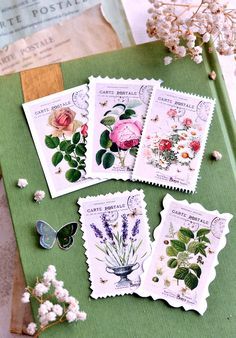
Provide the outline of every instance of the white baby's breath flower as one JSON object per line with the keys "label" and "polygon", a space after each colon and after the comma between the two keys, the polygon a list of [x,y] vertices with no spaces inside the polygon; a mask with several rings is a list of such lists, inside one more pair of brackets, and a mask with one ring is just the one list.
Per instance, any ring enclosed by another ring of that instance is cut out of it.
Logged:
{"label": "white baby's breath flower", "polygon": [[18,178],[17,186],[22,189],[26,187],[28,185],[28,181],[26,179],[22,178],[20,178],[19,180]]}
{"label": "white baby's breath flower", "polygon": [[164,65],[169,65],[171,62],[172,64],[173,58],[169,56],[165,56],[167,57],[164,57]]}
{"label": "white baby's breath flower", "polygon": [[53,303],[47,300],[43,303],[45,305],[48,311],[50,311],[53,307]]}
{"label": "white baby's breath flower", "polygon": [[48,312],[48,314],[46,316],[47,320],[50,322],[52,322],[56,320],[56,313],[53,311],[52,311]]}
{"label": "white baby's breath flower", "polygon": [[37,327],[36,323],[32,322],[30,323],[29,323],[26,330],[29,335],[34,335],[36,331]]}
{"label": "white baby's breath flower", "polygon": [[50,271],[46,271],[45,273],[44,271],[43,277],[43,281],[45,284],[49,284],[54,280],[56,276],[54,272]]}
{"label": "white baby's breath flower", "polygon": [[44,304],[46,303],[41,303],[43,304],[40,304],[38,311],[38,315],[41,316],[43,316],[47,314],[49,310],[48,311],[48,307]]}
{"label": "white baby's breath flower", "polygon": [[82,311],[78,311],[80,312],[77,312],[77,320],[81,320],[82,321],[86,320],[87,316],[88,315],[84,312]]}
{"label": "white baby's breath flower", "polygon": [[77,316],[75,312],[72,311],[68,311],[66,315],[66,318],[69,323],[70,323],[77,320]]}
{"label": "white baby's breath flower", "polygon": [[56,274],[56,267],[53,265],[49,265],[47,269],[48,272],[52,272],[52,273]]}
{"label": "white baby's breath flower", "polygon": [[38,283],[38,285],[37,283],[34,289],[34,294],[39,297],[40,297],[44,294],[48,292],[49,288],[42,283]]}
{"label": "white baby's breath flower", "polygon": [[68,290],[65,289],[61,287],[57,287],[59,288],[56,288],[54,294],[59,302],[63,302],[66,301],[66,300],[69,295],[69,294]]}
{"label": "white baby's breath flower", "polygon": [[205,43],[209,41],[210,39],[210,33],[206,32],[203,36],[202,40],[204,41],[202,42],[206,42]]}
{"label": "white baby's breath flower", "polygon": [[198,64],[202,62],[203,60],[202,56],[201,55],[197,55],[193,57],[193,61]]}
{"label": "white baby's breath flower", "polygon": [[47,325],[48,325],[49,322],[47,318],[47,314],[45,315],[43,315],[39,317],[39,321],[41,326],[44,327]]}
{"label": "white baby's breath flower", "polygon": [[24,292],[22,296],[21,301],[23,303],[29,303],[30,301],[30,293],[28,292]]}
{"label": "white baby's breath flower", "polygon": [[39,190],[35,192],[34,195],[34,200],[39,203],[45,198],[45,192],[40,190]]}
{"label": "white baby's breath flower", "polygon": [[64,282],[62,281],[54,280],[53,279],[52,284],[55,288],[59,288],[59,287],[63,288],[64,284]]}
{"label": "white baby's breath flower", "polygon": [[57,304],[53,305],[52,311],[58,316],[61,316],[63,312],[63,310],[62,306],[58,305],[60,304]]}

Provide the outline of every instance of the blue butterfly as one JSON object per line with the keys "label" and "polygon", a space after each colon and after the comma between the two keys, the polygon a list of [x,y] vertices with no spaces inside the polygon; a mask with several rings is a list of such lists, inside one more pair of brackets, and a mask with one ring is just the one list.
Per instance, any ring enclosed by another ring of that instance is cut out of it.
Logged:
{"label": "blue butterfly", "polygon": [[36,222],[36,229],[38,233],[40,236],[40,244],[43,248],[47,249],[51,249],[54,245],[55,241],[57,240],[58,245],[61,249],[66,250],[68,250],[72,245],[74,241],[73,237],[76,233],[78,227],[78,223],[74,222],[68,223],[64,225],[57,231],[52,228],[48,223],[42,220],[40,220]]}

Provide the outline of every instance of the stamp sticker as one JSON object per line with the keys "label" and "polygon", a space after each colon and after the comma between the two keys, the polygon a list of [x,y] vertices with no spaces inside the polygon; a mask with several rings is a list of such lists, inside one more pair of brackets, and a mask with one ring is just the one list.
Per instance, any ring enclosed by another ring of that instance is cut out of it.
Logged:
{"label": "stamp sticker", "polygon": [[148,222],[146,214],[144,195],[143,190],[134,190],[121,193],[102,195],[93,197],[81,198],[77,201],[80,206],[79,211],[81,215],[82,230],[84,239],[92,292],[91,297],[96,298],[119,295],[130,294],[134,292],[140,285],[140,276],[143,271],[143,263],[150,253],[150,243]]}
{"label": "stamp sticker", "polygon": [[163,88],[155,88],[153,91],[138,152],[136,159],[132,176],[133,180],[138,180],[164,186],[189,192],[195,191],[200,168],[214,107],[214,100],[194,95]]}
{"label": "stamp sticker", "polygon": [[140,288],[136,291],[140,296],[145,297],[151,296],[154,300],[160,299],[164,299],[173,307],[182,307],[186,310],[194,310],[203,315],[207,308],[207,304],[206,299],[209,295],[208,289],[209,285],[215,278],[215,267],[218,263],[217,256],[226,244],[226,235],[229,231],[228,224],[233,216],[227,212],[221,214],[217,211],[208,211],[204,207],[197,203],[190,204],[186,201],[177,201],[167,193],[163,201],[164,209],[161,213],[162,218],[161,223],[154,231],[154,241],[152,245],[152,254],[147,260],[144,265],[144,271]]}
{"label": "stamp sticker", "polygon": [[149,80],[115,79],[90,77],[89,90],[89,131],[86,160],[87,177],[110,178],[128,180],[131,176],[137,150],[142,131],[143,123],[146,114],[148,105],[153,87],[155,85],[160,86],[161,80]]}
{"label": "stamp sticker", "polygon": [[85,178],[85,159],[87,131],[87,122],[88,118],[87,105],[87,94],[88,90],[87,85],[82,85],[23,104],[23,107],[38,154],[48,185],[52,198],[101,182],[99,179],[89,179]]}

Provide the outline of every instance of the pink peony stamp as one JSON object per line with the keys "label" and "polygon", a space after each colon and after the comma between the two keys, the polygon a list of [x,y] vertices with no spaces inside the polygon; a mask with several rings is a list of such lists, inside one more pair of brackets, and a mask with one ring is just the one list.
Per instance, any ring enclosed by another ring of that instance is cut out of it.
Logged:
{"label": "pink peony stamp", "polygon": [[203,98],[198,96],[162,88],[155,88],[152,95],[138,152],[132,176],[133,179],[152,183],[191,192],[195,191],[199,172],[207,137],[209,127],[213,112],[214,104],[214,100]]}
{"label": "pink peony stamp", "polygon": [[216,274],[215,267],[218,264],[217,257],[226,244],[226,235],[229,231],[228,224],[233,216],[228,213],[224,213],[220,214],[217,210],[213,211],[206,210],[203,206],[197,203],[190,204],[186,201],[177,201],[171,195],[167,194],[163,201],[164,210],[161,213],[162,220],[160,225],[154,230],[154,241],[152,244],[152,252],[148,259],[144,262],[144,272],[141,277],[141,284],[136,293],[143,297],[151,296],[155,300],[160,299],[164,299],[173,307],[182,307],[186,310],[194,310],[203,315],[207,308],[207,304],[206,299],[209,295],[208,286],[214,279]]}
{"label": "pink peony stamp", "polygon": [[85,178],[85,159],[87,131],[88,130],[87,121],[87,95],[88,87],[84,85],[58,93],[23,104],[23,106],[35,144],[52,197],[56,197],[100,182],[98,179],[94,180]]}
{"label": "pink peony stamp", "polygon": [[86,165],[87,177],[94,177],[123,179],[125,180],[130,178],[142,131],[143,124],[153,86],[160,85],[161,81],[149,80],[128,80],[90,77],[89,92],[89,110],[90,114],[86,161]]}

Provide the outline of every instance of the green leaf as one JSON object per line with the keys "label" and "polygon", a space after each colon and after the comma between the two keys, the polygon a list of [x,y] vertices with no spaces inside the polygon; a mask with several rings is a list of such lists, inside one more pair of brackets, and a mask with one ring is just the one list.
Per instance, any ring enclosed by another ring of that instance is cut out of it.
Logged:
{"label": "green leaf", "polygon": [[179,240],[185,243],[185,244],[189,244],[188,243],[190,240],[190,238],[185,236],[179,231],[178,231],[177,235]]}
{"label": "green leaf", "polygon": [[135,157],[136,157],[138,149],[138,147],[133,147],[132,149],[131,147],[129,151],[130,155],[131,155]]}
{"label": "green leaf", "polygon": [[58,151],[58,152],[55,153],[52,157],[52,162],[54,166],[56,166],[61,162],[63,158],[63,154],[62,153]]}
{"label": "green leaf", "polygon": [[106,126],[110,126],[114,124],[115,122],[115,118],[112,116],[108,116],[104,118],[99,122],[102,124]]}
{"label": "green leaf", "polygon": [[203,236],[202,235],[201,240],[207,243],[211,243],[209,239],[205,236]]}
{"label": "green leaf", "polygon": [[193,273],[189,272],[185,277],[184,280],[185,284],[188,288],[192,290],[196,288],[198,284],[198,279]]}
{"label": "green leaf", "polygon": [[142,103],[141,101],[137,99],[132,99],[134,100],[130,100],[126,106],[128,108],[134,108],[139,106],[143,104]]}
{"label": "green leaf", "polygon": [[66,153],[69,154],[73,152],[75,148],[75,146],[76,145],[72,144],[68,146],[66,150]]}
{"label": "green leaf", "polygon": [[53,149],[57,147],[59,145],[60,141],[58,137],[46,136],[45,139],[45,143],[48,148]]}
{"label": "green leaf", "polygon": [[119,149],[118,148],[117,144],[113,142],[110,148],[111,152],[118,152]]}
{"label": "green leaf", "polygon": [[111,153],[110,152],[106,153],[103,157],[102,164],[103,162],[103,167],[106,169],[110,168],[114,163],[115,159],[114,155]]}
{"label": "green leaf", "polygon": [[81,135],[80,136],[80,132],[76,132],[73,136],[72,138],[72,142],[75,144],[79,143]]}
{"label": "green leaf", "polygon": [[78,168],[78,170],[85,170],[85,165],[79,165]]}
{"label": "green leaf", "polygon": [[174,256],[174,257],[177,256],[178,252],[179,251],[175,250],[172,246],[168,246],[166,249],[166,254],[171,257]]}
{"label": "green leaf", "polygon": [[127,107],[123,104],[119,103],[117,104],[116,104],[112,107],[115,108],[116,107],[123,108],[124,111],[126,108]]}
{"label": "green leaf", "polygon": [[194,234],[190,229],[183,227],[181,227],[179,231],[180,231],[185,237],[194,238]]}
{"label": "green leaf", "polygon": [[72,143],[68,140],[63,140],[59,145],[61,151],[66,151],[67,147]]}
{"label": "green leaf", "polygon": [[178,268],[177,268],[176,272],[175,270],[174,278],[181,280],[185,279],[186,275],[189,273],[189,269],[184,267],[180,267]]}
{"label": "green leaf", "polygon": [[173,258],[172,258],[168,260],[167,265],[168,267],[173,269],[177,267],[178,263],[177,259]]}
{"label": "green leaf", "polygon": [[187,251],[191,253],[195,253],[196,247],[198,243],[199,242],[192,241],[188,244]]}
{"label": "green leaf", "polygon": [[102,162],[102,158],[103,156],[106,152],[106,150],[104,149],[100,149],[96,154],[96,162],[99,166]]}
{"label": "green leaf", "polygon": [[78,164],[76,160],[72,160],[68,162],[69,166],[73,168],[75,168],[79,165]]}
{"label": "green leaf", "polygon": [[66,175],[65,173],[66,178],[68,181],[73,183],[74,182],[78,181],[81,176],[81,175],[80,171],[79,171],[75,169],[68,169],[70,170],[66,171]]}
{"label": "green leaf", "polygon": [[197,236],[198,237],[200,237],[205,235],[209,233],[210,233],[211,230],[207,228],[203,228],[199,230],[198,229]]}
{"label": "green leaf", "polygon": [[81,143],[77,145],[75,149],[77,155],[80,156],[85,156],[86,148],[84,143]]}
{"label": "green leaf", "polygon": [[186,248],[185,243],[182,242],[178,240],[171,240],[171,246],[176,250],[179,252],[182,252],[186,250]]}
{"label": "green leaf", "polygon": [[106,131],[103,131],[100,137],[100,144],[102,148],[110,148],[112,145],[112,140],[111,142],[109,135],[110,137],[110,132],[108,130],[104,130]]}
{"label": "green leaf", "polygon": [[119,118],[120,120],[129,119],[131,118],[130,115],[128,115],[124,113],[125,114],[121,114]]}
{"label": "green leaf", "polygon": [[200,278],[201,274],[201,269],[199,265],[194,263],[190,265],[189,268],[195,272],[198,278]]}
{"label": "green leaf", "polygon": [[66,161],[71,161],[71,156],[67,154],[66,155],[65,153],[64,158]]}
{"label": "green leaf", "polygon": [[195,255],[199,253],[206,257],[207,256],[206,253],[205,249],[207,246],[203,243],[198,243],[196,246],[195,252],[194,253]]}
{"label": "green leaf", "polygon": [[124,113],[126,115],[130,117],[132,116],[136,116],[136,112],[134,110],[130,109],[126,109]]}

